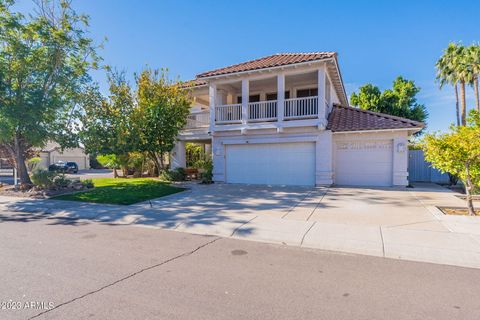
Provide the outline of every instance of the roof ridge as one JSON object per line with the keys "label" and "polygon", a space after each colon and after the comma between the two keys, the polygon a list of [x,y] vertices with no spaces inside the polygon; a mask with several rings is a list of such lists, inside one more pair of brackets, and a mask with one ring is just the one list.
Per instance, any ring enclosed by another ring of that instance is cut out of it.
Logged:
{"label": "roof ridge", "polygon": [[213,69],[209,71],[203,72],[199,74],[196,75],[196,79],[197,78],[201,75],[207,73],[218,70],[223,69],[236,67],[241,65],[254,62],[272,57],[277,55],[279,54],[271,54],[266,56],[265,56],[251,60],[246,61],[230,65],[218,68]]}
{"label": "roof ridge", "polygon": [[[337,52],[329,51],[324,52],[299,53],[278,53],[265,56],[251,60],[245,61],[238,63],[218,68],[210,70],[197,74],[196,77],[197,78],[209,77],[209,74],[217,72],[221,70],[237,68],[241,66],[246,66],[257,63],[257,62],[267,60],[275,57],[288,56],[301,56],[318,55],[322,55],[335,57]],[[312,59],[311,61],[327,59],[332,57],[318,57],[320,58]],[[285,65],[289,64],[293,64],[300,63],[300,62],[295,62],[287,63]],[[252,69],[253,70],[265,68],[269,67],[260,67]],[[234,71],[230,73],[235,73]],[[229,73],[231,72],[226,72]]]}
{"label": "roof ridge", "polygon": [[424,123],[406,118],[392,115],[384,113],[368,110],[363,109],[356,107],[349,106],[335,105],[338,107],[355,110],[355,111],[360,112],[366,113],[377,116],[380,116],[394,120],[405,122],[409,122],[416,125],[424,125]]}

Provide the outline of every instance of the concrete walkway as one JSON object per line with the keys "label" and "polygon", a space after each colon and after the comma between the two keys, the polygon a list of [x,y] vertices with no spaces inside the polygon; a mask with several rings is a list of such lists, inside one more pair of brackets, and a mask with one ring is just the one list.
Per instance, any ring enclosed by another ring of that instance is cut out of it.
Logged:
{"label": "concrete walkway", "polygon": [[52,223],[68,223],[73,219],[85,219],[106,224],[119,225],[129,225],[167,229],[198,234],[204,234],[241,239],[392,258],[480,268],[480,217],[445,216],[435,206],[464,206],[464,202],[455,196],[453,192],[433,184],[417,184],[414,189],[375,188],[323,188],[273,187],[217,184],[209,186],[201,185],[189,185],[190,190],[164,198],[131,206],[104,205],[52,200],[29,200],[0,197],[0,210],[4,209],[5,213],[0,212],[0,221],[32,221],[40,219],[51,219]]}

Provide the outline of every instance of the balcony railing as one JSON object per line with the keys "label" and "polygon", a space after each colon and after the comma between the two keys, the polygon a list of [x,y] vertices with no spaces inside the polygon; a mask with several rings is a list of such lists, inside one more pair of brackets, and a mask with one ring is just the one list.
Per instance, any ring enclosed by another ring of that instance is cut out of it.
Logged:
{"label": "balcony railing", "polygon": [[[317,118],[318,114],[318,96],[312,96],[310,97],[285,99],[283,109],[284,107],[284,120],[296,120]],[[278,119],[278,103],[276,99],[272,101],[267,101],[253,102],[248,104],[247,115],[247,121],[250,122],[275,121]],[[215,114],[216,124],[225,124],[242,123],[242,104],[231,104],[229,105],[220,105],[215,107]]]}
{"label": "balcony railing", "polygon": [[260,102],[254,102],[248,104],[248,121],[252,122],[259,121],[272,121],[277,119],[277,101],[262,101]]}
{"label": "balcony railing", "polygon": [[311,97],[298,98],[288,99],[285,100],[285,106],[284,119],[288,120],[291,119],[295,119],[312,118],[318,115],[318,96],[313,96]]}
{"label": "balcony railing", "polygon": [[194,113],[187,116],[187,122],[186,129],[190,129],[203,128],[208,127],[210,122],[210,115],[208,111],[206,112]]}
{"label": "balcony railing", "polygon": [[215,115],[216,123],[221,124],[240,123],[242,120],[242,104],[232,104],[228,105],[224,105],[216,106],[215,111]]}

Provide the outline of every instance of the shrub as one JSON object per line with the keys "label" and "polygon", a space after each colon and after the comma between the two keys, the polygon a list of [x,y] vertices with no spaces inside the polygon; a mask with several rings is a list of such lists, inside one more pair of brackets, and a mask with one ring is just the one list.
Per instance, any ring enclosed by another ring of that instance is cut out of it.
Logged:
{"label": "shrub", "polygon": [[49,189],[53,187],[55,185],[54,180],[58,175],[58,173],[54,172],[49,172],[48,170],[42,169],[36,169],[32,174],[31,179],[33,184],[38,187],[42,189]]}
{"label": "shrub", "polygon": [[186,177],[185,169],[183,168],[177,168],[173,170],[165,170],[161,173],[160,177],[162,180],[169,181],[184,181]]}
{"label": "shrub", "polygon": [[38,165],[41,161],[41,158],[39,157],[35,157],[30,159],[27,161],[27,166],[29,171],[31,171],[35,170],[38,166]]}
{"label": "shrub", "polygon": [[209,184],[211,184],[213,181],[213,163],[211,159],[205,161],[202,167],[203,171],[201,174],[201,177],[202,183]]}
{"label": "shrub", "polygon": [[86,179],[80,182],[82,183],[84,187],[89,188],[89,189],[94,187],[94,184],[92,179]]}
{"label": "shrub", "polygon": [[59,189],[67,188],[71,183],[72,181],[65,176],[65,174],[60,174],[53,178],[53,180],[54,186]]}

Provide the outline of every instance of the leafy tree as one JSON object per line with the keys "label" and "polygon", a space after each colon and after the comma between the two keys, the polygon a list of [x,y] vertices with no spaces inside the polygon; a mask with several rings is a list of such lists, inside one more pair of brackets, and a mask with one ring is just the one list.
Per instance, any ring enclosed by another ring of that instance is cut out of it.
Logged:
{"label": "leafy tree", "polygon": [[75,144],[72,133],[72,111],[85,86],[90,80],[88,72],[91,68],[95,68],[99,59],[92,41],[87,35],[88,18],[75,12],[68,0],[53,1],[49,0],[37,0],[38,7],[34,14],[27,17],[13,10],[14,0],[0,0],[0,145],[2,150],[7,153],[9,158],[13,159],[22,184],[31,184],[25,161],[32,153],[33,147],[42,147],[49,140],[54,140],[60,143],[63,147]]}
{"label": "leafy tree", "polygon": [[146,69],[137,78],[137,88],[136,99],[137,109],[134,117],[134,121],[139,138],[139,151],[147,153],[155,163],[158,173],[165,168],[164,161],[165,157],[173,148],[179,133],[185,126],[187,122],[187,117],[190,111],[191,101],[190,93],[182,87],[180,83],[169,80],[167,73],[163,70],[152,70]]}
{"label": "leafy tree", "polygon": [[393,83],[393,88],[382,92],[378,87],[371,84],[367,84],[359,88],[358,93],[352,93],[350,99],[350,103],[363,109],[406,118],[417,121],[423,122],[427,119],[428,115],[427,111],[424,105],[417,102],[416,96],[420,90],[413,81],[404,79],[403,77],[397,77]]}
{"label": "leafy tree", "polygon": [[442,172],[446,172],[458,177],[463,181],[465,188],[468,211],[470,215],[475,215],[472,198],[472,192],[475,186],[480,185],[480,117],[478,112],[472,110],[467,122],[468,126],[452,126],[450,133],[442,134],[430,134],[425,137],[423,147],[425,154],[425,159],[433,164],[431,165]]}
{"label": "leafy tree", "polygon": [[111,169],[113,169],[114,177],[114,178],[118,178],[117,169],[120,168],[120,163],[115,155],[111,154],[107,154],[105,155],[100,155],[96,157],[96,160],[104,167]]}
{"label": "leafy tree", "polygon": [[82,125],[79,135],[88,153],[103,155],[114,155],[117,166],[113,168],[121,167],[123,171],[124,176],[126,176],[130,152],[137,151],[137,135],[132,119],[135,109],[135,104],[133,95],[130,86],[126,81],[123,73],[115,72],[109,72],[108,77],[110,95],[106,98],[99,93],[98,87],[91,87],[85,95],[82,101],[82,115],[80,118]]}

